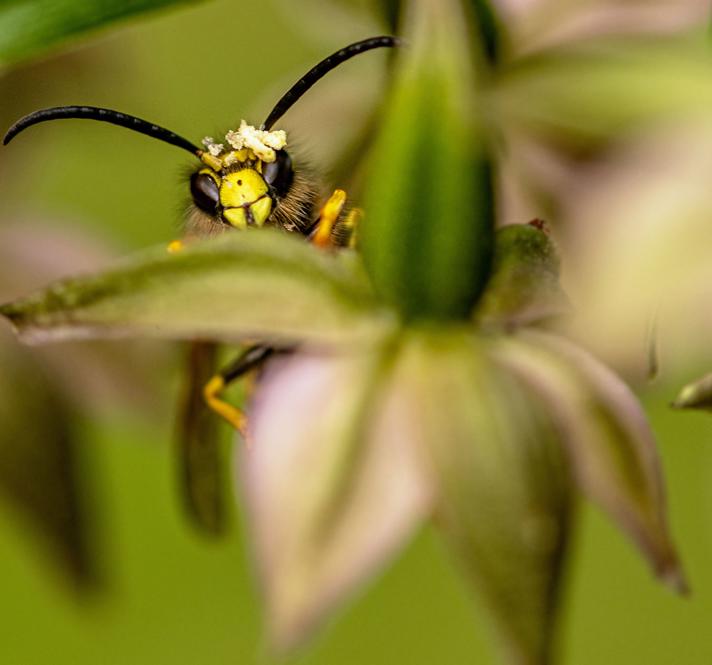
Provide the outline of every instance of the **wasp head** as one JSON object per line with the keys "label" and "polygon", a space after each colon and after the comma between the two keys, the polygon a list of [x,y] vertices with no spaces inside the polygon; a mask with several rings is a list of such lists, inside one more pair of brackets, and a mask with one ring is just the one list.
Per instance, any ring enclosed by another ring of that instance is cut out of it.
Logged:
{"label": "wasp head", "polygon": [[291,158],[286,151],[286,134],[282,131],[262,131],[248,125],[243,121],[238,130],[227,132],[224,143],[217,143],[208,136],[202,141],[206,149],[200,154],[204,167],[192,174],[190,181],[191,196],[197,208],[227,225],[241,229],[251,226],[261,227],[268,221],[273,210],[288,193],[294,176]]}

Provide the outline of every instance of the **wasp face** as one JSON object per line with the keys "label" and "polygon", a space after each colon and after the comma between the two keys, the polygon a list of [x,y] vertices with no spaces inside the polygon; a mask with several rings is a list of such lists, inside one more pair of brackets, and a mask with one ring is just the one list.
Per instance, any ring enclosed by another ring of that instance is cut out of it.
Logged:
{"label": "wasp face", "polygon": [[250,226],[260,227],[268,223],[274,210],[289,193],[294,177],[291,158],[285,150],[277,150],[272,161],[264,161],[255,157],[250,151],[241,150],[228,153],[221,159],[213,160],[213,167],[207,166],[192,175],[190,181],[191,196],[196,207],[222,223],[235,228],[244,229]]}

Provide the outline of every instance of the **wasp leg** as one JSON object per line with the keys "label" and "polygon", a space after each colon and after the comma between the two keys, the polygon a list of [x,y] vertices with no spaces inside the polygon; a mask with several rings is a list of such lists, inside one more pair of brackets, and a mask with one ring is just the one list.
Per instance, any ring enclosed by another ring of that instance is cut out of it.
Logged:
{"label": "wasp leg", "polygon": [[276,350],[272,347],[256,345],[248,348],[224,369],[210,379],[203,389],[203,397],[209,408],[219,415],[237,430],[246,438],[247,420],[243,411],[224,400],[219,395],[232,383],[249,372],[261,366]]}
{"label": "wasp leg", "polygon": [[167,252],[171,254],[177,253],[184,249],[185,245],[182,240],[174,240],[168,244],[166,248]]}
{"label": "wasp leg", "polygon": [[321,210],[316,227],[311,239],[314,244],[319,247],[328,247],[332,245],[331,234],[344,208],[346,201],[346,194],[342,189],[337,189],[329,198]]}

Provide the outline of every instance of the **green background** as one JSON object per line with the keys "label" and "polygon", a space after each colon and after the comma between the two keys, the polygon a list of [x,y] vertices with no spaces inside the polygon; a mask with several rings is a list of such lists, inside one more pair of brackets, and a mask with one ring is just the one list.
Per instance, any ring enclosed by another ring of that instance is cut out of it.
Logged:
{"label": "green background", "polygon": [[[186,524],[176,499],[170,443],[172,423],[147,421],[117,405],[100,418],[84,416],[84,437],[90,444],[91,474],[106,589],[90,597],[73,597],[14,514],[0,505],[0,663],[17,664],[186,664],[272,663],[261,639],[260,608],[237,509],[231,536],[223,543],[202,539]],[[326,22],[322,31],[297,20],[295,5],[243,0],[214,2],[156,15],[94,37],[74,50],[21,67],[0,77],[0,122],[7,127],[17,116],[43,106],[78,102],[112,107],[156,121],[196,141],[244,118],[256,122],[269,110],[270,104],[306,67],[343,42],[365,36],[361,25]],[[671,521],[692,586],[692,596],[680,600],[655,582],[633,548],[597,511],[583,504],[570,567],[561,643],[564,664],[589,665],[629,663],[697,665],[712,662],[712,417],[698,414],[676,414],[667,407],[677,384],[652,388],[645,400],[659,439],[668,482]],[[33,219],[79,227],[110,242],[118,253],[175,238],[187,193],[181,174],[190,161],[175,149],[114,128],[66,122],[36,128],[0,152],[0,222]],[[481,617],[432,532],[427,531],[295,661],[304,664],[485,663],[492,661]],[[337,141],[337,121],[309,139],[324,146]],[[176,389],[171,376],[156,399],[168,402]],[[370,64],[355,63],[368,79]],[[302,137],[306,150],[320,151]]]}

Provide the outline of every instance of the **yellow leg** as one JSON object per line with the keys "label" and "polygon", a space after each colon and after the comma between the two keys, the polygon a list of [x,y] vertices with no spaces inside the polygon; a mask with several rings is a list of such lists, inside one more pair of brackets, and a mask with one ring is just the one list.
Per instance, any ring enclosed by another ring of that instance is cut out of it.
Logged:
{"label": "yellow leg", "polygon": [[329,247],[331,244],[331,234],[336,223],[343,209],[346,202],[346,194],[343,190],[337,189],[329,198],[321,211],[317,227],[312,240],[315,245],[319,247]]}
{"label": "yellow leg", "polygon": [[168,253],[172,254],[180,252],[185,246],[183,240],[174,240],[168,244],[167,249]]}
{"label": "yellow leg", "polygon": [[245,440],[249,442],[247,435],[247,420],[245,414],[241,410],[222,399],[219,396],[226,387],[226,382],[222,376],[216,375],[206,384],[203,390],[203,396],[209,408],[219,415],[237,430],[238,430]]}
{"label": "yellow leg", "polygon": [[243,411],[222,399],[220,396],[227,386],[240,378],[249,380],[265,361],[275,353],[275,349],[271,347],[262,345],[254,345],[247,348],[219,373],[209,380],[203,390],[204,400],[209,408],[220,416],[240,432],[248,446],[252,445],[247,426],[247,418]]}

